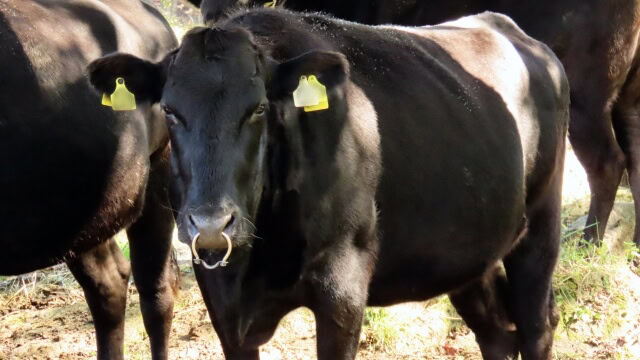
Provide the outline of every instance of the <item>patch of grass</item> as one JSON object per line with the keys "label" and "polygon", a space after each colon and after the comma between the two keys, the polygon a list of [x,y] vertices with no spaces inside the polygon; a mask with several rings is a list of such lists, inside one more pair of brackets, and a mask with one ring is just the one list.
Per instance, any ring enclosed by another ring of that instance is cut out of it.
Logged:
{"label": "patch of grass", "polygon": [[363,336],[361,336],[361,347],[376,351],[385,351],[392,350],[399,335],[399,331],[401,331],[394,322],[392,317],[387,309],[383,308],[367,308],[365,312],[364,321],[364,325],[362,331]]}
{"label": "patch of grass", "polygon": [[175,32],[176,28],[181,29],[183,33],[200,23],[200,14],[199,10],[194,8],[191,6],[184,3],[180,0],[147,0],[150,2],[160,11]]}
{"label": "patch of grass", "polygon": [[640,250],[634,242],[630,241],[625,241],[623,244],[622,254],[626,260],[634,274],[640,276]]}
{"label": "patch of grass", "polygon": [[[638,248],[625,236],[618,246],[613,246],[605,242],[597,246],[581,238],[585,227],[565,227],[560,255],[553,279],[553,284],[560,315],[560,321],[556,337],[557,342],[564,342],[574,347],[579,343],[587,344],[596,349],[598,358],[635,358],[629,348],[619,345],[627,333],[626,327],[631,320],[630,313],[637,313],[637,308],[630,279],[634,277],[632,271],[638,274],[637,263],[640,258]],[[563,224],[571,224],[584,209],[589,199],[583,199],[563,207]],[[559,358],[563,358],[575,350],[567,349],[563,354],[557,354]],[[618,199],[626,199],[626,192],[620,191]],[[586,357],[587,353],[582,353],[576,357]]]}
{"label": "patch of grass", "polygon": [[554,279],[554,286],[556,290],[556,298],[559,303],[579,300],[580,296],[595,291],[604,290],[610,288],[612,281],[613,272],[611,268],[618,265],[618,259],[610,252],[606,246],[595,246],[579,237],[573,237],[566,240],[561,249],[561,253]]}
{"label": "patch of grass", "polygon": [[444,318],[446,325],[448,335],[452,335],[460,332],[466,328],[466,324],[457,312],[454,306],[452,305],[448,296],[440,296],[437,300],[437,304],[442,310],[444,314]]}
{"label": "patch of grass", "polygon": [[120,248],[124,255],[126,259],[130,261],[130,249],[128,239],[126,235],[126,232],[122,231],[120,233],[116,234],[115,238],[116,242]]}
{"label": "patch of grass", "polygon": [[124,354],[126,359],[131,360],[142,360],[151,359],[151,354],[150,349],[144,346],[147,339],[143,339],[140,344],[136,344],[135,349],[131,349],[125,345]]}
{"label": "patch of grass", "polygon": [[630,190],[629,188],[620,187],[617,191],[616,194],[616,201],[633,202],[633,195]]}
{"label": "patch of grass", "polygon": [[588,212],[590,196],[585,196],[587,197],[580,198],[567,203],[563,203],[561,216],[563,225],[567,225],[575,220],[580,217],[585,215]]}

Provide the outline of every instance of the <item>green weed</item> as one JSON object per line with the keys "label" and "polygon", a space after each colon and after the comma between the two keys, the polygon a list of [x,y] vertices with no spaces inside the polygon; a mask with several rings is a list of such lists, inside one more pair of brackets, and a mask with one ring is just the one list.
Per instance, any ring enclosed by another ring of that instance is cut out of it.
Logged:
{"label": "green weed", "polygon": [[388,310],[384,308],[367,308],[365,312],[364,321],[362,332],[364,336],[361,337],[361,345],[362,347],[377,351],[386,351],[392,349],[397,339],[399,330]]}
{"label": "green weed", "polygon": [[[604,242],[597,246],[583,239],[584,227],[571,229],[565,224],[570,224],[584,214],[589,199],[585,198],[563,206],[563,216],[564,232],[560,255],[553,279],[554,291],[560,315],[560,322],[556,337],[557,341],[574,344],[584,343],[601,348],[607,358],[615,353],[616,358],[632,358],[627,348],[622,347],[610,353],[603,349],[616,348],[615,344],[624,334],[625,325],[630,321],[628,313],[635,312],[635,302],[631,295],[631,285],[628,281],[632,271],[638,274],[637,264],[640,257],[638,249],[625,235],[617,246]],[[618,201],[628,199],[628,194],[624,190],[618,192]],[[564,358],[569,353],[563,353],[557,358]],[[585,357],[584,353],[577,357]]]}
{"label": "green weed", "polygon": [[126,232],[123,231],[117,234],[116,233],[115,239],[123,254],[127,260],[130,260],[130,249],[128,239],[126,235]]}

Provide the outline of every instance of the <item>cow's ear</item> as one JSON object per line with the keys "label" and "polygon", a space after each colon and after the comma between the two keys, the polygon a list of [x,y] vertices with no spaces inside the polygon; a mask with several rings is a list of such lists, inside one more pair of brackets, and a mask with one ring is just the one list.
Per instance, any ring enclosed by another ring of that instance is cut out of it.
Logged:
{"label": "cow's ear", "polygon": [[346,57],[342,54],[337,52],[323,51],[312,51],[299,56],[276,65],[271,74],[271,78],[269,82],[269,96],[270,100],[278,100],[286,97],[290,97],[298,86],[301,76],[315,75],[320,83],[326,86],[328,91],[343,84],[347,79],[349,75],[349,66]]}
{"label": "cow's ear", "polygon": [[160,100],[166,78],[167,59],[159,63],[153,63],[128,54],[114,53],[98,59],[89,64],[88,69],[89,81],[94,88],[101,93],[111,94],[115,89],[117,78],[124,78],[127,89],[135,95],[137,101],[142,102],[147,101],[152,103],[156,103]]}

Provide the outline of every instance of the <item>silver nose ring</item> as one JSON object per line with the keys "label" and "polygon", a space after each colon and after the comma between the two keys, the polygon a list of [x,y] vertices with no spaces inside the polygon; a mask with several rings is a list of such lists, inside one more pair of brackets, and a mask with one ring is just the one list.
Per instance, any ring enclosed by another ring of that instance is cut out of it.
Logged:
{"label": "silver nose ring", "polygon": [[218,267],[225,267],[228,263],[227,261],[231,254],[232,250],[232,243],[230,237],[224,232],[221,233],[227,244],[227,249],[226,253],[223,258],[223,259],[212,265],[207,264],[204,260],[200,258],[197,252],[197,245],[196,247],[197,242],[200,237],[200,233],[198,233],[193,237],[191,246],[191,250],[194,258],[192,263],[199,265],[201,264],[206,269],[210,270],[214,269]]}

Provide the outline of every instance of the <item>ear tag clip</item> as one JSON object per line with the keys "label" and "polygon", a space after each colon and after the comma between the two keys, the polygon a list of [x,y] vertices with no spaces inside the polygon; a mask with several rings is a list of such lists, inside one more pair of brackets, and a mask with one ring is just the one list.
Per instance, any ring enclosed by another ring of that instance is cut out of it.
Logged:
{"label": "ear tag clip", "polygon": [[266,7],[275,8],[277,3],[277,0],[272,0],[274,1],[271,1],[264,3],[264,7]]}
{"label": "ear tag clip", "polygon": [[325,110],[329,108],[328,98],[327,94],[326,87],[318,81],[315,75],[310,75],[308,79],[308,83],[315,91],[318,95],[318,103],[315,105],[307,106],[303,107],[305,112],[310,112],[322,110]]}
{"label": "ear tag clip", "polygon": [[135,98],[134,94],[129,91],[126,86],[123,78],[120,77],[116,79],[116,87],[113,93],[107,99],[107,95],[105,93],[103,96],[102,104],[106,106],[110,106],[116,111],[121,111],[136,110],[136,105]]}
{"label": "ear tag clip", "polygon": [[111,97],[107,93],[103,93],[102,100],[101,104],[105,106],[111,107],[112,106]]}

